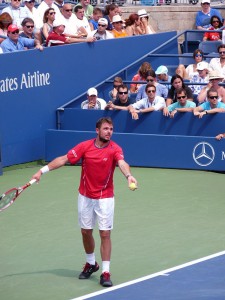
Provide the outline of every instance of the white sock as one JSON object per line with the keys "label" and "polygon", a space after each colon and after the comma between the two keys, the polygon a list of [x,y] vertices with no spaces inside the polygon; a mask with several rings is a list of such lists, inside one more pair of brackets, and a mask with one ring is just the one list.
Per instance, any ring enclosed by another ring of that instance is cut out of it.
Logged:
{"label": "white sock", "polygon": [[95,265],[95,254],[93,253],[89,254],[86,254],[86,260],[89,264],[94,265]]}
{"label": "white sock", "polygon": [[102,273],[107,272],[109,272],[110,266],[110,261],[102,261]]}

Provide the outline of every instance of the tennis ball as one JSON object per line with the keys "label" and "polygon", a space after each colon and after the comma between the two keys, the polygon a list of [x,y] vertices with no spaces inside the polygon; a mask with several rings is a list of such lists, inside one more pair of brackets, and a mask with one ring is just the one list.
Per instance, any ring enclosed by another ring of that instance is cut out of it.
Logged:
{"label": "tennis ball", "polygon": [[136,188],[137,190],[137,187],[135,183],[133,181],[132,183],[130,183],[129,187],[133,192]]}

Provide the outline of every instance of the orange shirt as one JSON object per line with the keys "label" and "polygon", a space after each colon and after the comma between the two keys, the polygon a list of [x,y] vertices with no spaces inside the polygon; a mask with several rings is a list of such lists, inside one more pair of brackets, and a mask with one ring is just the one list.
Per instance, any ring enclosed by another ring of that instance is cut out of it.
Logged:
{"label": "orange shirt", "polygon": [[119,32],[114,29],[113,28],[112,33],[114,36],[114,38],[120,38],[128,36],[128,35],[125,30],[123,30],[120,32]]}

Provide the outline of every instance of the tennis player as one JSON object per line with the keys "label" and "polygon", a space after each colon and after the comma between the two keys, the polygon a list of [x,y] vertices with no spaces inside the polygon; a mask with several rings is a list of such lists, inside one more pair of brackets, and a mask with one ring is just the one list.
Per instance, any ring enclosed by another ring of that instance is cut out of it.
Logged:
{"label": "tennis player", "polygon": [[137,186],[137,181],[131,174],[129,165],[125,162],[122,149],[114,142],[111,139],[113,132],[113,124],[111,118],[105,117],[98,120],[96,124],[96,129],[97,137],[80,143],[70,150],[66,155],[56,158],[47,165],[41,168],[37,173],[33,175],[32,179],[40,180],[42,174],[63,166],[67,163],[75,164],[82,158],[82,169],[79,188],[78,203],[78,210],[79,224],[81,228],[84,249],[86,254],[86,263],[82,271],[79,276],[79,279],[88,279],[92,273],[99,270],[99,266],[95,259],[95,242],[93,236],[93,229],[97,219],[101,241],[100,250],[102,261],[102,273],[100,277],[100,284],[105,287],[109,287],[113,285],[110,276],[111,240],[110,234],[113,227],[114,205],[114,196],[113,175],[117,163],[119,168],[128,181],[128,187],[132,182]]}

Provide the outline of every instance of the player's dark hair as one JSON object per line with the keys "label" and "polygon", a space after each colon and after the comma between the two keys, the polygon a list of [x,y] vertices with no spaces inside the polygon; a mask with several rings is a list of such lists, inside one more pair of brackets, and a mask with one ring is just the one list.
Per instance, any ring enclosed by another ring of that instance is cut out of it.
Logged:
{"label": "player's dark hair", "polygon": [[107,123],[111,125],[113,125],[113,122],[111,118],[109,117],[103,117],[99,119],[96,123],[96,128],[100,129],[100,128],[103,123]]}

